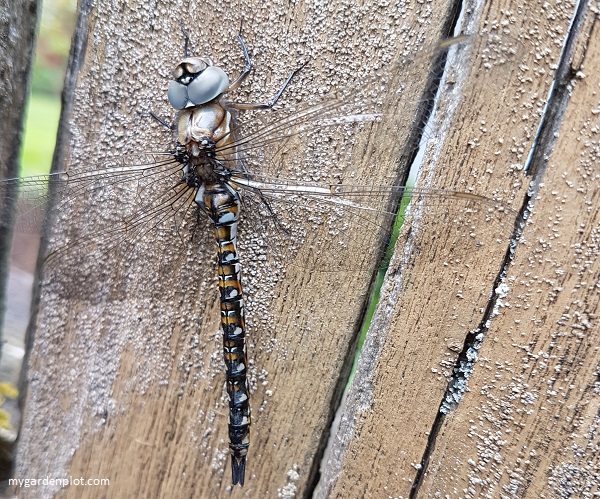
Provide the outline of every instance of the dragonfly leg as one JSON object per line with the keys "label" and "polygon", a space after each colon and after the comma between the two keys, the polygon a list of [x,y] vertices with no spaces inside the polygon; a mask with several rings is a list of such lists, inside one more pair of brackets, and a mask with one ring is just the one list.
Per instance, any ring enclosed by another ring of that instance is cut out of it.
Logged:
{"label": "dragonfly leg", "polygon": [[137,111],[139,115],[146,117],[151,117],[161,125],[170,130],[170,131],[174,130],[174,126],[170,124],[165,120],[160,117],[152,111]]}
{"label": "dragonfly leg", "polygon": [[296,74],[303,69],[306,63],[291,72],[286,80],[272,99],[269,101],[261,103],[228,103],[228,107],[238,110],[242,111],[255,110],[261,110],[270,109],[274,106],[285,90],[288,85]]}
{"label": "dragonfly leg", "polygon": [[242,37],[241,30],[241,25],[240,27],[240,32],[237,36],[237,38],[240,43],[245,60],[245,64],[244,68],[241,73],[238,77],[228,88],[226,92],[229,92],[237,90],[241,84],[247,77],[252,67],[251,60],[246,46]]}
{"label": "dragonfly leg", "polygon": [[184,46],[183,55],[184,59],[188,57],[189,53],[188,48],[189,50],[189,46],[190,38],[188,33],[184,26],[183,22],[180,20],[178,23],[184,37]]}

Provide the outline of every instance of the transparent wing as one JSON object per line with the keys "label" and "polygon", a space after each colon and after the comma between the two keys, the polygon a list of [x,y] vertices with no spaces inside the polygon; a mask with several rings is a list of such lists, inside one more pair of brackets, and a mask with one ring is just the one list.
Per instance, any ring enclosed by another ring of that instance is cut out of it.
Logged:
{"label": "transparent wing", "polygon": [[[0,206],[15,205],[15,223],[17,230],[24,232],[39,232],[43,224],[48,222],[78,199],[91,198],[101,194],[103,199],[112,196],[118,196],[118,191],[125,189],[137,193],[137,199],[132,203],[127,204],[127,197],[123,198],[124,208],[136,211],[139,203],[144,197],[144,191],[157,178],[162,179],[174,173],[178,174],[181,168],[170,153],[159,153],[157,154],[143,154],[132,157],[122,157],[106,163],[99,169],[80,168],[48,175],[21,177],[0,181]],[[0,220],[0,225],[8,224],[6,220]],[[48,203],[53,198],[52,205]]]}
{"label": "transparent wing", "polygon": [[371,272],[387,265],[384,254],[402,226],[410,223],[410,218],[417,219],[421,227],[442,220],[452,241],[453,251],[467,256],[496,245],[505,249],[519,214],[500,203],[474,194],[447,190],[421,189],[402,186],[381,186],[333,185],[310,183],[300,183],[279,178],[245,176],[235,179],[236,185],[243,186],[244,217],[240,235],[242,244],[263,248],[263,252],[292,265],[313,271],[331,272],[350,271],[366,271]]}
{"label": "transparent wing", "polygon": [[[78,169],[47,176],[27,177],[0,182],[0,195],[3,203],[11,202],[8,197],[16,197],[16,209],[15,226],[17,231],[28,232],[36,231],[42,224],[49,223],[48,246],[44,262],[44,274],[59,287],[57,292],[69,296],[73,289],[87,289],[90,295],[100,296],[104,272],[108,271],[108,265],[119,267],[126,281],[130,264],[137,260],[148,261],[157,256],[147,249],[150,243],[163,239],[165,252],[176,250],[188,242],[186,228],[187,221],[196,219],[191,190],[181,183],[181,165],[169,154],[148,154],[125,158],[106,163],[96,170]],[[77,286],[78,282],[85,283],[93,282],[95,286]]]}
{"label": "transparent wing", "polygon": [[[407,189],[401,186],[367,186],[304,182],[315,175],[305,164],[328,153],[329,130],[339,137],[353,137],[356,127],[381,119],[385,99],[380,98],[382,85],[399,91],[384,75],[377,73],[358,84],[351,84],[335,93],[301,103],[298,107],[290,105],[275,113],[245,113],[245,119],[236,126],[234,144],[218,149],[218,156],[244,194],[244,219],[240,249],[287,261],[316,271],[372,270],[390,239],[390,230],[396,222],[396,210]],[[130,259],[150,258],[155,255],[145,254],[142,242],[162,237],[167,251],[187,245],[199,222],[193,201],[194,191],[181,182],[181,165],[168,153],[126,157],[89,168],[75,169],[49,176],[15,179],[0,183],[0,198],[4,204],[14,199],[14,188],[18,185],[17,230],[34,230],[50,219],[66,229],[51,240],[48,263],[67,258],[75,277],[82,263],[98,255],[110,254],[125,266]],[[505,239],[513,225],[506,213],[484,198],[441,191],[411,190],[421,198],[428,216],[453,220],[457,234],[472,234],[460,242],[469,250],[469,240],[478,248],[487,240]],[[279,178],[279,159],[286,154],[290,141],[299,141],[308,148],[305,156],[296,160],[297,168]],[[439,53],[451,47],[469,47],[473,40],[465,38],[456,42],[431,48],[430,52]],[[415,58],[400,67],[405,71],[411,63],[421,64],[422,58]],[[52,200],[48,211],[43,210],[50,196]]]}
{"label": "transparent wing", "polygon": [[[465,52],[468,58],[476,52],[481,59],[472,62],[472,67],[493,73],[489,84],[502,86],[507,82],[503,76],[513,67],[516,58],[522,49],[518,43],[509,37],[497,35],[473,36],[465,35],[422,47],[420,51],[403,55],[383,68],[356,68],[356,81],[344,81],[343,85],[333,88],[326,87],[328,82],[338,80],[335,74],[325,80],[322,95],[304,95],[294,104],[295,95],[286,93],[286,104],[276,110],[238,113],[233,133],[236,139],[231,145],[217,149],[226,165],[234,171],[241,168],[254,173],[277,175],[280,171],[281,158],[289,150],[305,149],[313,156],[325,157],[332,142],[338,143],[342,149],[348,149],[353,142],[354,132],[360,127],[375,122],[385,123],[376,133],[385,133],[397,141],[399,129],[420,130],[409,142],[408,147],[415,149],[421,136],[429,137],[430,132],[426,127],[427,111],[433,104],[441,73],[446,66],[449,52]],[[286,171],[287,178],[307,180],[307,165],[300,163],[296,171]],[[408,83],[420,80],[421,84],[409,88]],[[426,85],[427,75],[433,75],[431,85]],[[310,63],[302,72],[310,73]],[[313,64],[326,65],[326,61],[317,61]],[[340,157],[333,154],[334,161]]]}
{"label": "transparent wing", "polygon": [[[232,176],[232,182],[242,191],[243,215],[240,236],[242,259],[244,249],[309,270],[328,272],[349,271],[374,271],[380,264],[394,225],[402,224],[407,213],[400,207],[411,199],[420,203],[420,210],[433,220],[445,219],[467,254],[486,245],[501,242],[506,245],[517,214],[492,200],[468,193],[390,186],[328,185],[244,173]],[[50,217],[66,228],[52,242],[48,263],[66,258],[70,265],[76,266],[95,255],[111,254],[117,261],[151,258],[137,250],[138,242],[162,236],[170,247],[191,244],[200,218],[193,200],[196,191],[181,182],[181,165],[168,155],[148,155],[143,162],[127,166],[121,161],[117,167],[92,172],[78,171],[49,176],[17,179],[21,194],[18,204],[18,223],[27,230]],[[56,199],[48,213],[42,217],[44,203],[53,191]],[[13,181],[0,183],[0,189],[6,189]],[[81,222],[68,224],[74,216]]]}

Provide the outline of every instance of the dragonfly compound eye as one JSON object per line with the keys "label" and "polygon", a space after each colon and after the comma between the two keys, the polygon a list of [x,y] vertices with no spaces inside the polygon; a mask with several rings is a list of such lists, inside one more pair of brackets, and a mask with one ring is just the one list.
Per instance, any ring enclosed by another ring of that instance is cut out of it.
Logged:
{"label": "dragonfly compound eye", "polygon": [[229,86],[229,79],[226,73],[219,67],[210,65],[202,59],[198,58],[187,58],[176,67],[174,74],[175,79],[169,83],[168,94],[168,99],[171,105],[176,109],[185,109],[183,108],[204,104],[215,98],[225,91]]}
{"label": "dragonfly compound eye", "polygon": [[229,79],[226,73],[220,68],[216,66],[211,66],[206,69],[188,84],[188,92],[189,100],[195,105],[199,105],[208,102],[224,92],[229,86]]}
{"label": "dragonfly compound eye", "polygon": [[174,80],[169,82],[168,91],[168,98],[169,102],[175,109],[179,110],[183,109],[187,106],[189,102],[187,90],[186,86]]}

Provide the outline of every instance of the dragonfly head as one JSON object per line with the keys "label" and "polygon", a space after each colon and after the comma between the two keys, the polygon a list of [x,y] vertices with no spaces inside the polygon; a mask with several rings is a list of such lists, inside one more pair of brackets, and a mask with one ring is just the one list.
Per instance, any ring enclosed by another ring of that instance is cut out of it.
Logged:
{"label": "dragonfly head", "polygon": [[168,99],[171,105],[178,110],[199,105],[204,104],[214,99],[228,89],[229,85],[229,79],[226,73],[220,68],[214,65],[210,59],[197,57],[187,57],[180,62],[175,69],[174,74],[174,79],[169,83],[168,92]]}

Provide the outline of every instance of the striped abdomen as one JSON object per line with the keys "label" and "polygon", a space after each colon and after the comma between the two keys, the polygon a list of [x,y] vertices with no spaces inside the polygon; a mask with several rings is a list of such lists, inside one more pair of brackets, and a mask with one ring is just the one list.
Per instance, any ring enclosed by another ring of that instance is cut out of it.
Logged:
{"label": "striped abdomen", "polygon": [[250,410],[246,369],[247,365],[243,300],[241,282],[241,266],[238,259],[236,244],[236,239],[239,216],[240,200],[238,192],[225,182],[205,186],[198,195],[203,199],[195,199],[207,213],[213,224],[218,246],[218,265],[220,296],[221,322],[223,333],[224,356],[226,367],[226,379],[230,410],[229,429],[230,449],[232,457],[232,483],[243,485],[245,472],[246,456],[249,445]]}

